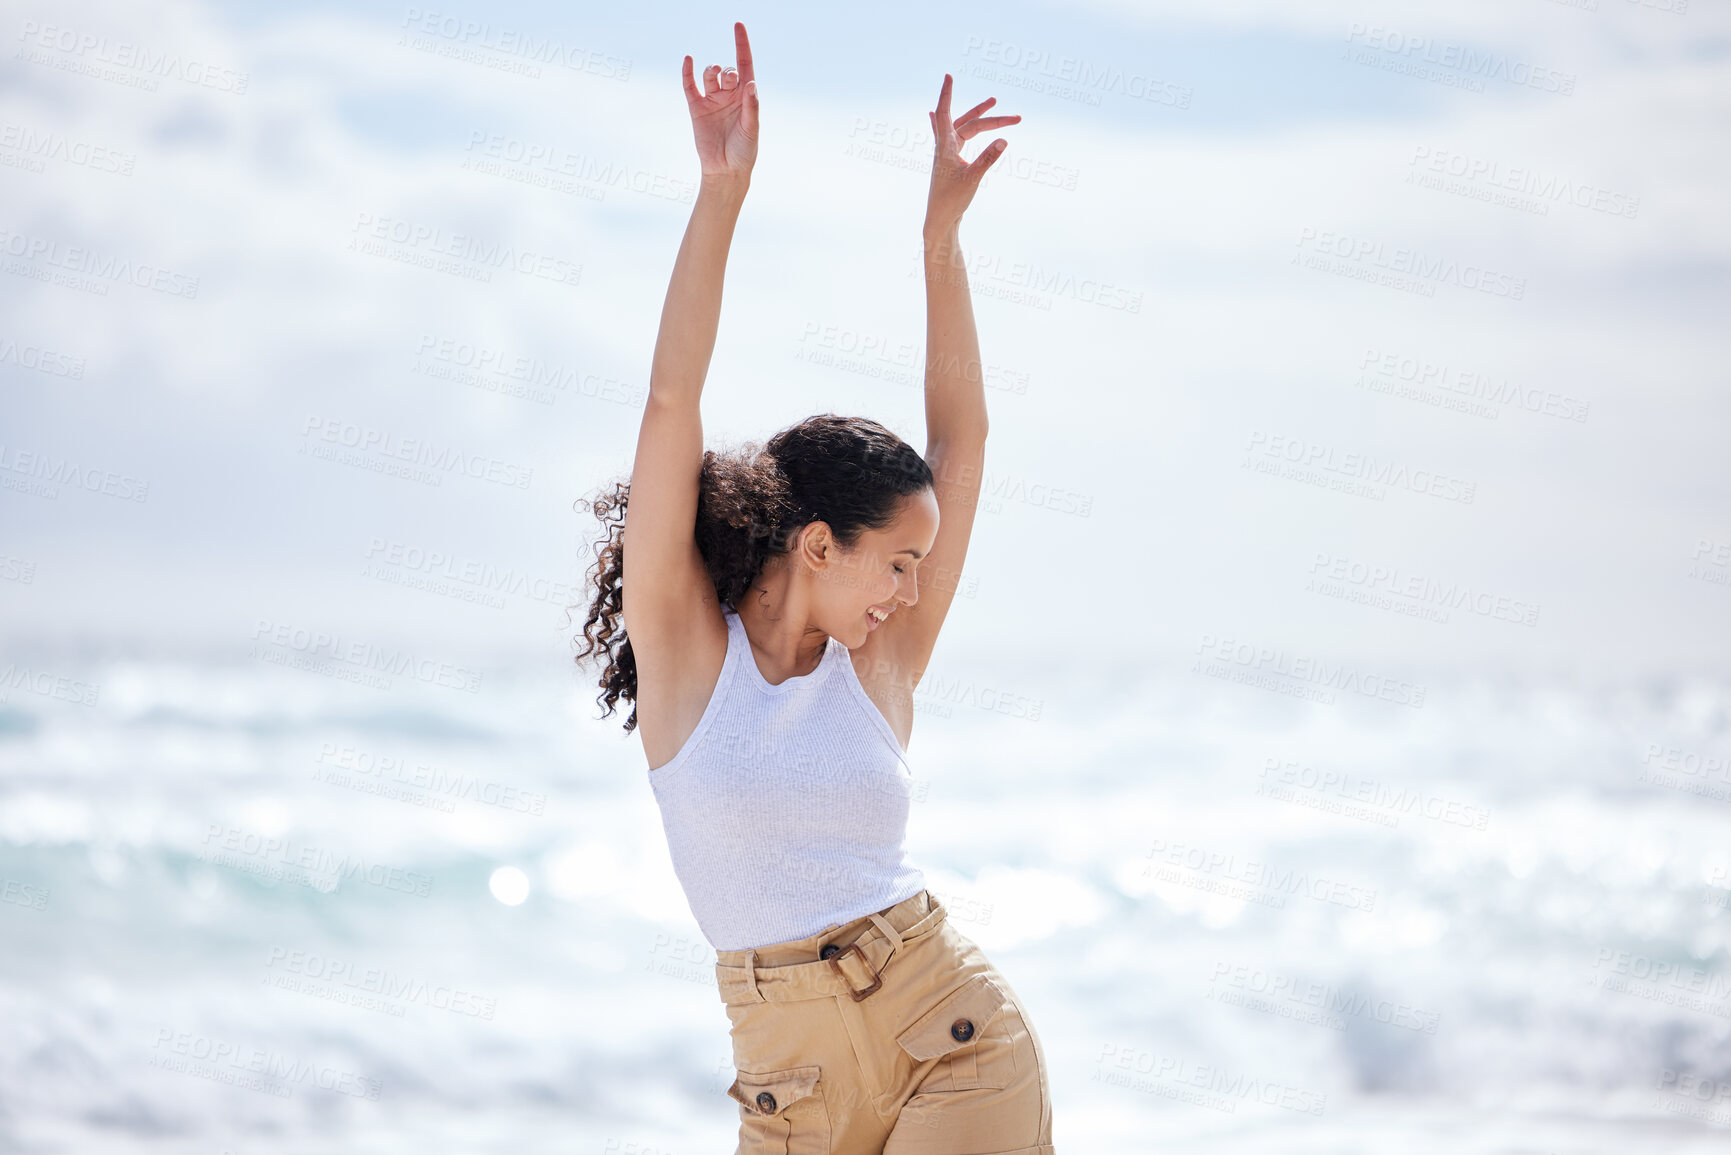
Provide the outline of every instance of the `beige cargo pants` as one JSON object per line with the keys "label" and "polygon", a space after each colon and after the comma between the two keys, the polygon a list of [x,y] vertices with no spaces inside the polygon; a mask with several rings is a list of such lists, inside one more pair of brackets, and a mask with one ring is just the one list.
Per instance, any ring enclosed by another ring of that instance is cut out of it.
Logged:
{"label": "beige cargo pants", "polygon": [[976,945],[950,926],[940,900],[925,890],[894,906],[801,940],[747,950],[719,951],[715,971],[729,1017],[737,1078],[727,1093],[739,1103],[739,1155],[1053,1155],[1051,1109],[1043,1048],[1012,989]]}

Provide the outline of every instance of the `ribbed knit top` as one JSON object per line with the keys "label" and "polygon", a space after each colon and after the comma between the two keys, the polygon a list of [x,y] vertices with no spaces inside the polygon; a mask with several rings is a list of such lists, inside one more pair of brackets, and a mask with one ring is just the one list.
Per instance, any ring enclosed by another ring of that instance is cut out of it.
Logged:
{"label": "ribbed knit top", "polygon": [[924,874],[906,859],[905,840],[911,798],[912,772],[890,725],[860,683],[845,646],[831,636],[814,671],[772,685],[762,676],[738,613],[723,607],[730,634],[726,658],[709,702],[694,731],[671,761],[648,772],[666,832],[672,863],[699,927],[715,950],[743,949],[800,939],[900,902],[925,888]]}

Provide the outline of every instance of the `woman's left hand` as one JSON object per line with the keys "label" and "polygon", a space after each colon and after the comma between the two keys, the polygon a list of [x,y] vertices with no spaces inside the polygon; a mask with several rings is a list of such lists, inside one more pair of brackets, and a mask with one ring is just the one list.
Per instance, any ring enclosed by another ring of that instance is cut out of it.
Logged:
{"label": "woman's left hand", "polygon": [[683,57],[682,82],[688,102],[702,177],[749,180],[756,159],[759,128],[759,101],[749,40],[743,22],[734,24],[737,66],[729,67],[713,64],[704,69],[702,89],[696,85],[691,55]]}
{"label": "woman's left hand", "polygon": [[971,164],[961,158],[962,144],[979,133],[1020,122],[1020,115],[985,117],[979,115],[997,102],[991,97],[952,121],[950,111],[952,77],[946,73],[936,111],[930,113],[935,145],[927,213],[924,228],[928,234],[946,232],[957,224],[970,204],[981,179],[1008,145],[1001,137],[988,145]]}

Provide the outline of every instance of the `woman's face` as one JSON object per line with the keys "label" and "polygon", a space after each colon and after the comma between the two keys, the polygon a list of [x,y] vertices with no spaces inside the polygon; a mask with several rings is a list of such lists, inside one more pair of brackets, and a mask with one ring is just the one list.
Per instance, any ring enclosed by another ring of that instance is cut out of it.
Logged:
{"label": "woman's face", "polygon": [[922,559],[931,551],[939,526],[939,512],[934,493],[929,488],[900,499],[895,519],[883,529],[863,531],[852,550],[835,550],[829,563],[817,571],[817,625],[851,649],[862,644],[882,619],[918,601],[916,570]]}

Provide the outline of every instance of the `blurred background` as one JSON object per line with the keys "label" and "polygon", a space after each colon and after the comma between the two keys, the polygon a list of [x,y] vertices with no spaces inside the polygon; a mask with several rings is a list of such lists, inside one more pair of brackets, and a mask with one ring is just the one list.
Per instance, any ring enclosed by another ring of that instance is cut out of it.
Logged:
{"label": "blurred background", "polygon": [[731,20],[748,24],[763,96],[761,155],[735,240],[704,410],[706,443],[731,447],[825,411],[871,415],[923,448],[920,246],[934,101],[948,71],[958,112],[989,96],[1024,118],[963,224],[993,430],[971,556],[919,702],[910,854],[1022,997],[1046,1047],[1060,1150],[1228,1152],[1722,1152],[1731,1126],[1731,503],[1726,463],[1731,16],[1697,0],[1079,2],[928,6],[198,3],[29,0],[6,6],[0,104],[0,1150],[22,1152],[713,1152],[733,1149],[732,1057],[713,962],[673,876],[641,749],[572,658],[596,524],[576,503],[628,475],[662,300],[698,178],[679,61],[732,63]]}

